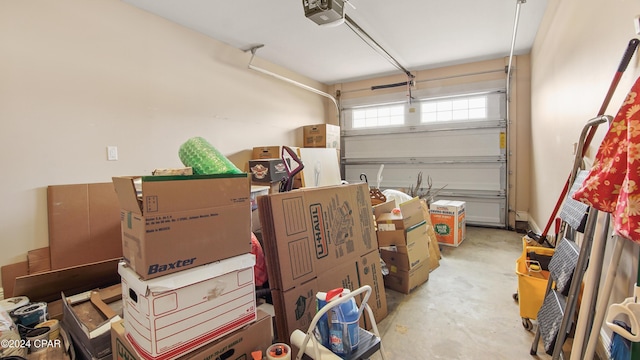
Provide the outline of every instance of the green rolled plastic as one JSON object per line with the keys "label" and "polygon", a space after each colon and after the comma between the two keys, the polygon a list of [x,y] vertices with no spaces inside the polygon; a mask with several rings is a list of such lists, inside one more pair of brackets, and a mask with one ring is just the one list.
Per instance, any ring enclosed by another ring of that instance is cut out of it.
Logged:
{"label": "green rolled plastic", "polygon": [[230,174],[240,174],[243,172],[235,166],[232,162],[221,153],[205,139],[201,137],[193,137],[180,146],[179,151],[179,157],[183,164],[188,167],[192,167],[194,174],[199,175]]}

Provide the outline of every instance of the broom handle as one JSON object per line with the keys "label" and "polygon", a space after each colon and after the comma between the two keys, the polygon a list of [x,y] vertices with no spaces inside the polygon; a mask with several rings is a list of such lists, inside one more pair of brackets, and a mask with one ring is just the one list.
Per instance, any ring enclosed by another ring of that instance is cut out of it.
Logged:
{"label": "broom handle", "polygon": [[[600,108],[597,116],[605,115],[604,114],[607,108],[622,76],[628,65],[640,41],[635,38],[630,40],[618,68],[607,92],[604,100]],[[566,182],[559,198],[545,227],[543,232],[540,238],[545,239],[552,224],[563,201],[569,190],[569,182],[572,176],[570,174]],[[597,127],[593,127],[589,131],[584,141],[583,152],[579,155],[583,158],[596,132]]]}

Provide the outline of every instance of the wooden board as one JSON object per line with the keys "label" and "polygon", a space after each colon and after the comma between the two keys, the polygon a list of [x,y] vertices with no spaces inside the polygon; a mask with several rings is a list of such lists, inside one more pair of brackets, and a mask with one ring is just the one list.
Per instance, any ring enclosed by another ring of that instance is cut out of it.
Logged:
{"label": "wooden board", "polygon": [[25,262],[21,262],[3,266],[0,269],[2,276],[2,285],[5,299],[19,295],[23,295],[14,292],[15,280],[18,277],[24,276],[29,274],[29,270],[28,261],[23,261]]}
{"label": "wooden board", "polygon": [[28,263],[29,274],[34,274],[51,270],[50,253],[49,247],[44,247],[46,248],[42,248],[29,251],[27,255]]}
{"label": "wooden board", "polygon": [[109,260],[57,270],[50,271],[32,275],[17,277],[15,283],[14,292],[18,294],[26,296],[33,302],[43,301],[48,302],[61,299],[61,292],[68,294],[76,294],[98,288],[107,287],[119,283],[120,279],[117,269],[119,258]]}
{"label": "wooden board", "polygon": [[122,256],[122,243],[120,227],[120,207],[113,183],[102,183],[48,186],[47,195],[50,257],[52,270],[60,269],[114,258]]}

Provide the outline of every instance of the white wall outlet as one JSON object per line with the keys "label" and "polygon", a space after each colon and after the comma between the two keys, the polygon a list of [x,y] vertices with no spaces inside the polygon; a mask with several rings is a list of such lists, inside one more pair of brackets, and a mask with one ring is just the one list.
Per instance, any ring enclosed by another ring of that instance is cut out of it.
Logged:
{"label": "white wall outlet", "polygon": [[118,151],[117,146],[107,146],[107,160],[112,161],[114,161],[118,160]]}
{"label": "white wall outlet", "polygon": [[640,15],[637,15],[634,19],[634,23],[635,33],[638,35],[640,35]]}

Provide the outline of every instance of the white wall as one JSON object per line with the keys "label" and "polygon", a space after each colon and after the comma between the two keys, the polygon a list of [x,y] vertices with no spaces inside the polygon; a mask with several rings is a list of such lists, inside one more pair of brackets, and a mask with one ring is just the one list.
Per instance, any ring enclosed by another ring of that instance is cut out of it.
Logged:
{"label": "white wall", "polygon": [[[532,125],[531,129],[532,143],[532,194],[531,215],[538,226],[544,227],[570,171],[574,157],[572,151],[586,122],[596,116],[619,64],[628,41],[636,36],[632,19],[640,13],[640,3],[635,1],[569,0],[551,0],[535,42],[531,57],[532,67]],[[606,113],[614,116],[632,84],[640,73],[639,58],[636,54],[624,75]],[[593,158],[602,139],[605,129],[601,127],[586,156]]]}
{"label": "white wall", "polygon": [[[149,174],[154,168],[182,167],[177,154],[180,145],[194,135],[204,137],[243,170],[252,147],[268,145],[302,146],[301,126],[325,122],[327,101],[319,96],[246,68],[251,55],[116,0],[64,0],[48,1],[26,0],[0,0],[0,161],[1,167],[0,206],[0,266],[26,260],[27,251],[48,245],[46,190],[47,185],[108,182],[112,176]],[[322,90],[325,86],[255,58],[254,64]],[[107,145],[116,145],[119,151],[119,161],[107,161],[106,150]]]}
{"label": "white wall", "polygon": [[[544,228],[570,172],[574,158],[572,150],[586,122],[597,115],[629,41],[636,36],[632,19],[640,13],[640,2],[620,0],[549,0],[548,9],[536,39],[531,55],[532,80],[531,123],[531,221],[540,228]],[[627,241],[621,264],[617,268],[618,274],[610,302],[620,302],[631,294],[632,287],[635,282],[638,246]],[[615,116],[631,86],[640,75],[640,58],[636,53],[620,82],[606,113]],[[601,126],[587,153],[588,159],[593,159],[606,130],[606,126]],[[612,244],[609,240],[605,257],[605,273],[608,266]]]}

